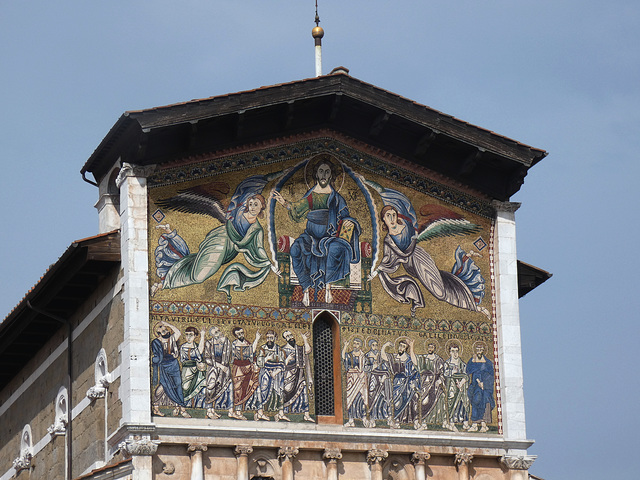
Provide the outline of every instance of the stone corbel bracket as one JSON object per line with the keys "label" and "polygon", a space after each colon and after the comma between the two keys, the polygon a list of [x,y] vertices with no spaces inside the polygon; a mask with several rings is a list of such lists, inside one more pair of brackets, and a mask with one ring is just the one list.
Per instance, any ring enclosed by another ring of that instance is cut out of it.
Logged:
{"label": "stone corbel bracket", "polygon": [[30,425],[26,424],[23,429],[21,437],[21,445],[20,454],[13,462],[13,467],[17,473],[23,470],[31,468],[33,456],[32,435]]}
{"label": "stone corbel bracket", "polygon": [[86,394],[87,397],[93,401],[100,398],[104,398],[108,389],[108,388],[112,381],[112,375],[108,371],[106,351],[102,348],[98,353],[94,366],[94,371],[95,385],[89,388]]}
{"label": "stone corbel bracket", "polygon": [[68,422],[68,395],[66,387],[64,386],[60,388],[56,397],[55,410],[55,421],[47,430],[51,436],[61,436],[66,434]]}

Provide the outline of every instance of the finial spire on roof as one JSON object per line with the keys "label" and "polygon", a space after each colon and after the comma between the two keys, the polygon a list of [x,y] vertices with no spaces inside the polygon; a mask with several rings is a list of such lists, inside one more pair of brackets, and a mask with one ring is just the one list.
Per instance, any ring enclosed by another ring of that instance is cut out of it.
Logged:
{"label": "finial spire on roof", "polygon": [[316,11],[315,9],[315,19],[316,27],[314,27],[312,31],[312,35],[315,40],[315,64],[316,76],[321,76],[322,74],[321,42],[321,40],[324,36],[324,32],[323,28],[319,26],[320,20],[318,12],[317,0],[315,2]]}

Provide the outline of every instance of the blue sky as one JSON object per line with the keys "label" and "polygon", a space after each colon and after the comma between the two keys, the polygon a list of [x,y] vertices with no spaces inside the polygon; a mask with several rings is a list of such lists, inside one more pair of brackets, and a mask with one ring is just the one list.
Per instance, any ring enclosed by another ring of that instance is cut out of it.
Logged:
{"label": "blue sky", "polygon": [[[634,370],[640,301],[633,282],[640,265],[637,253],[640,161],[640,4],[636,1],[468,1],[448,2],[353,0],[346,2],[320,0],[320,15],[325,32],[323,58],[325,74],[339,64],[349,68],[353,76],[462,119],[549,152],[549,156],[530,171],[521,190],[511,199],[523,203],[517,214],[518,258],[552,272],[553,278],[521,300],[521,311],[528,434],[536,443],[529,453],[540,455],[530,472],[548,479],[618,478],[636,476],[634,457],[640,423],[637,411],[640,382]],[[117,1],[104,2],[35,0],[31,2],[4,2],[0,16],[0,137],[3,265],[0,316],[4,318],[73,240],[97,234],[96,189],[80,179],[80,168],[124,110],[147,108],[314,76],[313,1]]]}

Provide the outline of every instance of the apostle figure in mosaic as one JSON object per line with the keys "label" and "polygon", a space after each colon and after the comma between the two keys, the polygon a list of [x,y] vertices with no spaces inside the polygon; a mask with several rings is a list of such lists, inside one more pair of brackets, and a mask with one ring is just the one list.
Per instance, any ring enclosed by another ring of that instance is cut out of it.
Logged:
{"label": "apostle figure in mosaic", "polygon": [[427,345],[427,354],[417,356],[418,360],[418,368],[421,378],[420,406],[421,422],[422,427],[426,428],[430,424],[442,425],[444,428],[448,428],[447,413],[447,406],[445,392],[444,361],[436,352],[436,344],[432,342]]}
{"label": "apostle figure in mosaic", "polygon": [[469,430],[469,425],[468,418],[469,404],[468,391],[469,379],[466,373],[466,365],[459,356],[460,348],[457,343],[452,343],[449,347],[450,357],[446,360],[444,374],[446,381],[447,403],[447,413],[448,419],[447,428],[453,431],[458,431],[456,424],[462,423],[463,430]]}
{"label": "apostle figure in mosaic", "polygon": [[471,420],[472,424],[468,431],[473,432],[478,430],[478,422],[480,422],[480,432],[488,432],[488,425],[492,420],[492,410],[495,406],[495,402],[493,397],[494,383],[494,370],[493,363],[485,355],[485,345],[479,341],[475,346],[475,353],[468,362],[466,368],[466,372],[470,377],[468,391],[468,395],[471,406]]}
{"label": "apostle figure in mosaic", "polygon": [[186,342],[180,346],[180,359],[182,366],[182,384],[184,399],[185,403],[191,407],[196,407],[203,408],[206,394],[206,365],[203,360],[203,355],[205,344],[205,333],[204,329],[201,330],[199,343],[197,345],[195,340],[198,336],[198,330],[194,327],[186,327],[184,335]]}
{"label": "apostle figure in mosaic", "polygon": [[379,348],[379,343],[376,339],[372,339],[367,343],[370,349],[367,353],[365,359],[365,369],[368,375],[369,423],[364,426],[374,428],[376,425],[376,420],[385,420],[389,424],[393,423],[391,416],[391,407],[390,409],[392,395],[391,380],[391,373],[389,364]]}
{"label": "apostle figure in mosaic", "polygon": [[[228,264],[218,281],[217,290],[226,294],[230,304],[232,291],[242,291],[260,285],[268,275],[270,268],[279,275],[275,266],[271,264],[263,245],[264,241],[263,228],[258,219],[263,217],[266,201],[260,192],[273,176],[255,175],[244,180],[238,185],[226,211],[218,198],[202,185],[181,191],[175,196],[158,201],[158,206],[168,209],[211,216],[223,224],[210,231],[200,245],[197,253],[190,253],[187,244],[181,236],[167,224],[158,226],[164,233],[160,236],[155,253],[156,269],[160,280],[151,287],[151,297],[162,289],[172,289],[201,283],[217,273],[223,265]],[[242,263],[232,262],[241,251],[250,268]]]}
{"label": "apostle figure in mosaic", "polygon": [[173,416],[191,417],[185,409],[186,405],[184,400],[180,367],[178,360],[179,352],[177,342],[181,335],[180,330],[166,322],[160,321],[154,327],[156,338],[151,342],[153,374],[152,383],[155,387],[152,402],[154,415],[165,416],[159,411],[159,406],[174,406]]}
{"label": "apostle figure in mosaic", "polygon": [[[294,334],[289,331],[285,331],[282,335],[286,342],[282,349],[285,355],[284,362],[283,395],[284,414],[295,414],[303,413],[304,420],[314,422],[309,413],[309,389],[311,389],[313,384],[311,373],[311,368],[308,355],[311,353],[311,347],[308,340],[310,335],[308,331],[301,334],[304,345],[297,345]],[[276,415],[276,421],[281,420],[289,421],[289,417]]]}
{"label": "apostle figure in mosaic", "polygon": [[[354,419],[358,419],[362,420],[364,425],[368,427],[368,422],[366,417],[368,408],[368,390],[365,353],[362,349],[363,340],[357,337],[352,340],[345,342],[342,352],[342,356],[345,372],[346,370],[346,400],[348,415],[348,420],[344,425],[350,427],[355,426]],[[352,349],[347,351],[351,343]]]}
{"label": "apostle figure in mosaic", "polygon": [[276,343],[276,332],[270,329],[266,334],[266,343],[259,347],[256,353],[256,365],[260,368],[259,377],[259,384],[253,396],[247,403],[247,409],[257,411],[254,415],[254,420],[269,420],[264,411],[276,412],[276,419],[285,419],[283,401],[283,383],[284,361],[285,354],[283,348]]}
{"label": "apostle figure in mosaic", "polygon": [[[387,232],[384,240],[382,261],[369,276],[373,279],[378,273],[383,288],[396,301],[411,305],[411,314],[415,315],[417,308],[423,308],[425,303],[420,284],[424,286],[435,298],[460,308],[480,312],[489,317],[489,311],[480,305],[485,293],[485,281],[472,257],[481,255],[476,252],[465,252],[459,245],[454,253],[455,261],[451,273],[438,269],[432,257],[417,243],[439,237],[456,236],[477,233],[480,228],[449,209],[436,205],[426,205],[421,208],[421,214],[427,218],[423,225],[419,227],[416,213],[408,197],[396,190],[385,188],[373,181],[363,181],[379,193],[384,203],[379,215],[382,229]],[[390,276],[398,271],[402,265],[407,275]]]}
{"label": "apostle figure in mosaic", "polygon": [[333,184],[337,168],[328,156],[323,156],[315,165],[313,175],[316,183],[301,199],[295,202],[288,201],[277,191],[272,191],[272,197],[288,210],[290,218],[295,222],[300,223],[306,221],[305,231],[293,242],[290,252],[293,269],[303,290],[303,305],[308,307],[311,301],[309,291],[313,287],[316,293],[325,287],[325,303],[333,303],[331,288],[332,284],[345,278],[350,272],[350,264],[359,262],[360,258],[359,237],[361,229],[357,220],[351,216],[346,201],[336,190]]}
{"label": "apostle figure in mosaic", "polygon": [[418,413],[418,404],[420,388],[420,376],[416,368],[417,360],[414,350],[414,340],[409,338],[404,338],[399,341],[396,354],[388,354],[385,349],[394,345],[390,342],[385,343],[382,348],[382,352],[386,356],[393,374],[392,395],[393,414],[394,426],[399,426],[399,424],[412,424],[416,429],[420,427]]}
{"label": "apostle figure in mosaic", "polygon": [[[232,356],[231,373],[234,390],[234,410],[229,416],[235,419],[246,420],[246,418],[242,413],[245,408],[245,402],[251,398],[258,386],[258,379],[259,369],[254,362],[255,358],[254,354],[260,337],[260,333],[256,331],[256,336],[252,345],[245,337],[244,329],[240,327],[234,327],[232,330],[235,339],[232,343]],[[260,419],[268,419],[263,413],[259,412],[259,416],[266,417]]]}
{"label": "apostle figure in mosaic", "polygon": [[220,415],[215,412],[216,409],[223,409],[228,410],[229,416],[233,419],[233,384],[231,378],[230,361],[231,363],[231,342],[223,335],[218,326],[212,326],[209,332],[210,338],[206,341],[203,355],[204,361],[207,366],[206,377],[206,400],[205,405],[207,409],[206,418],[215,419],[220,418]]}

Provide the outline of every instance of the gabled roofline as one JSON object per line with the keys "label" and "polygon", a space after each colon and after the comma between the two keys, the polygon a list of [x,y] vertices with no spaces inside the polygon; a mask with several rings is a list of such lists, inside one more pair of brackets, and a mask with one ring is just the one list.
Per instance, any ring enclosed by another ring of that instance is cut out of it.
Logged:
{"label": "gabled roofline", "polygon": [[[508,184],[505,192],[486,192],[497,198],[507,198],[519,188],[528,169],[546,156],[546,152],[468,123],[343,73],[333,74],[147,109],[127,111],[120,117],[82,168],[81,174],[92,173],[98,182],[119,158],[133,164],[165,163],[171,155],[175,158],[192,152],[213,152],[243,143],[323,128],[330,128],[388,150],[397,155],[419,164],[435,163],[442,173],[467,175],[478,165],[489,175],[496,169],[513,177],[502,183]],[[441,159],[433,160],[433,145],[442,147],[453,145],[460,158],[454,161],[453,173],[446,172],[451,166]]]}

